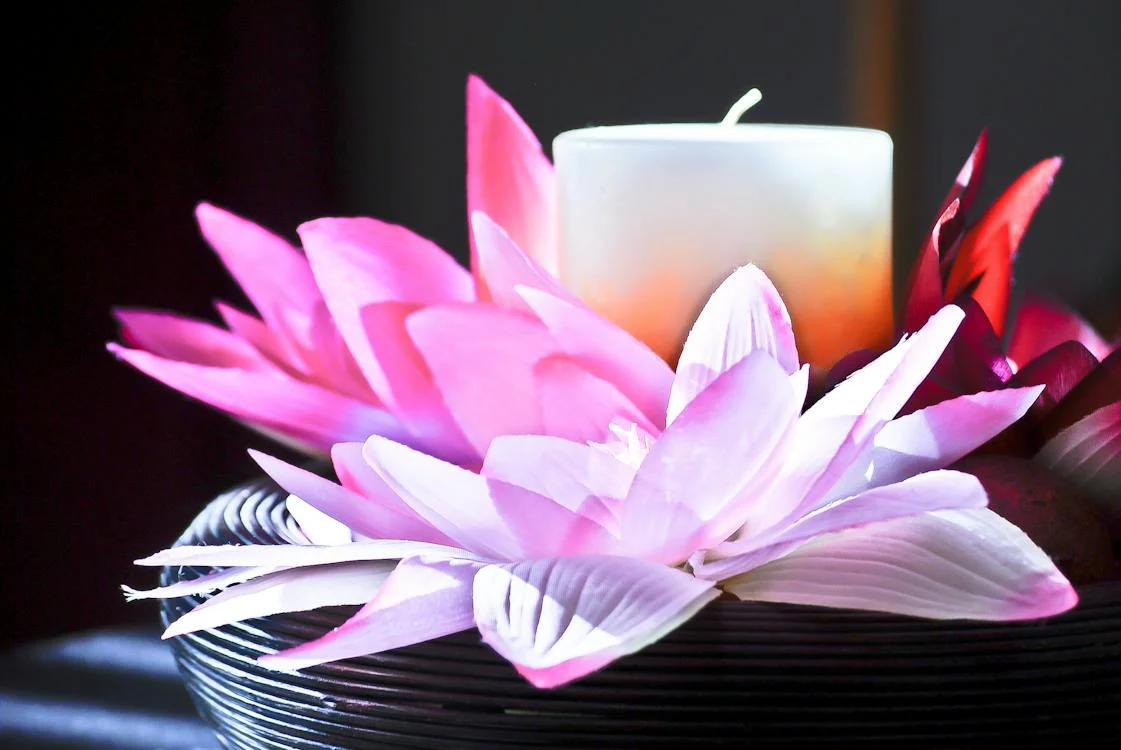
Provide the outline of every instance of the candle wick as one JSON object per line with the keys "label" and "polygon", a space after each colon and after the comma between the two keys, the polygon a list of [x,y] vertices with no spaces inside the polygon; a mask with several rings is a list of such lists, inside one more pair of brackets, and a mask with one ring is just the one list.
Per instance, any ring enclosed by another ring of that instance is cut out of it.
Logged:
{"label": "candle wick", "polygon": [[757,88],[752,88],[734,103],[726,115],[721,122],[721,125],[735,125],[746,112],[761,101],[762,97],[761,91]]}

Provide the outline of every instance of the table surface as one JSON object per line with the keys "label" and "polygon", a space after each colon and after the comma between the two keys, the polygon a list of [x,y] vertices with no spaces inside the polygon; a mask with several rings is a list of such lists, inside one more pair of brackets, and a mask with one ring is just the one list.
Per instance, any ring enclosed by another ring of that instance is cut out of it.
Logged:
{"label": "table surface", "polygon": [[0,747],[24,750],[132,750],[221,750],[212,732],[198,716],[183,687],[172,654],[154,629],[116,628],[82,633],[21,647],[0,656]]}

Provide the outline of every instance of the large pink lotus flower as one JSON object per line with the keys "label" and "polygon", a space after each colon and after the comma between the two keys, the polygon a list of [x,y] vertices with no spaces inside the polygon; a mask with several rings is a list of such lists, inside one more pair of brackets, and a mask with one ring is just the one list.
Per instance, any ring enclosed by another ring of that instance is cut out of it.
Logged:
{"label": "large pink lotus flower", "polygon": [[[518,272],[493,255],[513,245],[525,249],[549,268],[555,263],[552,167],[532,133],[510,105],[474,76],[467,84],[468,210],[472,222],[470,274],[435,245],[404,228],[371,219],[320,219],[298,228],[305,255],[276,234],[206,203],[196,210],[201,231],[243,289],[260,318],[221,303],[218,309],[228,329],[166,313],[129,309],[117,311],[128,347],[110,343],[110,350],[145,373],[189,395],[225,411],[265,432],[313,451],[326,452],[334,443],[364,439],[371,434],[385,435],[438,455],[468,463],[480,457],[490,430],[485,412],[451,414],[423,360],[433,330],[459,306],[479,305],[472,320],[483,319],[525,339],[527,308],[506,285]],[[519,311],[515,319],[503,316],[510,300]]]}
{"label": "large pink lotus flower", "polygon": [[[313,544],[177,547],[137,562],[143,565],[224,566],[217,573],[132,596],[180,596],[228,587],[171,625],[165,637],[255,617],[334,604],[364,604],[351,620],[319,639],[261,660],[276,669],[294,669],[410,645],[474,627],[535,686],[564,685],[663,637],[725,591],[742,599],[871,609],[933,618],[1018,619],[1051,615],[1073,606],[1077,596],[1046,555],[1015,527],[984,508],[987,498],[976,478],[942,468],[989,439],[1022,415],[1038,394],[1038,387],[966,395],[897,419],[900,409],[940,356],[962,319],[959,308],[945,307],[917,332],[857,372],[802,414],[809,369],[800,366],[787,310],[762,272],[750,266],[735,272],[713,295],[689,335],[658,427],[571,357],[563,362],[565,410],[614,419],[611,440],[584,443],[551,435],[505,435],[491,441],[481,472],[467,470],[380,436],[335,446],[331,452],[339,484],[257,453],[260,465],[295,497]],[[580,319],[581,311],[544,291],[521,288],[539,309],[569,310],[568,319]],[[618,337],[583,341],[587,350],[603,349]]]}

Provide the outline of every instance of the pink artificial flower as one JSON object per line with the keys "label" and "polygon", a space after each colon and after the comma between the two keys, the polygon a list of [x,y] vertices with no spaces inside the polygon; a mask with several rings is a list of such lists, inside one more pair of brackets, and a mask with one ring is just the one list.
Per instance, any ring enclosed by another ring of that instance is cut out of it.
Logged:
{"label": "pink artificial flower", "polygon": [[330,541],[349,530],[354,541],[322,544],[177,547],[137,562],[143,565],[225,566],[204,578],[131,596],[174,596],[225,589],[168,627],[167,637],[254,617],[337,604],[365,604],[348,622],[315,641],[261,659],[276,669],[296,669],[401,647],[477,627],[485,640],[537,687],[561,686],[660,639],[725,591],[742,599],[872,609],[927,617],[1005,620],[1049,616],[1075,605],[1076,594],[1048,557],[1014,526],[985,509],[987,497],[975,477],[943,469],[1020,418],[1039,393],[1039,387],[970,394],[899,418],[897,413],[937,361],[963,317],[959,308],[944,307],[919,330],[839,385],[803,414],[809,369],[800,366],[787,310],[769,280],[752,266],[731,275],[707,303],[688,338],[660,418],[654,419],[592,370],[621,360],[604,354],[624,336],[618,329],[580,328],[586,312],[545,291],[517,287],[555,331],[570,334],[586,353],[537,370],[540,381],[563,385],[556,393],[574,428],[589,420],[614,420],[611,439],[589,443],[551,435],[509,434],[491,440],[481,472],[464,469],[380,436],[334,446],[332,457],[339,484],[258,453],[254,457],[281,486],[342,528],[295,507],[307,520],[306,534]]}
{"label": "pink artificial flower", "polygon": [[[314,452],[326,452],[334,443],[366,439],[371,433],[388,436],[432,453],[467,463],[477,461],[485,447],[486,426],[458,420],[478,415],[451,414],[420,355],[443,311],[485,303],[476,310],[478,320],[520,330],[531,326],[524,304],[505,285],[517,272],[491,256],[516,244],[552,267],[555,263],[552,167],[536,139],[511,106],[474,76],[467,86],[468,210],[473,226],[471,242],[473,276],[432,243],[406,229],[371,219],[319,219],[298,229],[307,257],[281,238],[245,220],[205,203],[196,210],[202,233],[246,293],[261,318],[220,303],[217,307],[228,329],[166,313],[118,309],[125,346],[109,344],[110,351],[152,377],[228,413],[262,431]],[[502,316],[510,301],[521,310],[515,323]],[[415,344],[407,328],[422,329]]]}

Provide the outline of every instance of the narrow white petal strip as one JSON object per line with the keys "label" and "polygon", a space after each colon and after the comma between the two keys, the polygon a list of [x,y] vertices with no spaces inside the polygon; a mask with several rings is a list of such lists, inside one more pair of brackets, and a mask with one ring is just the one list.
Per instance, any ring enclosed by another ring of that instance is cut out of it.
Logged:
{"label": "narrow white petal strip", "polygon": [[286,612],[306,611],[327,606],[364,604],[374,596],[396,566],[393,562],[352,562],[281,571],[254,579],[223,591],[179,618],[165,630],[163,637],[167,638],[200,630],[211,629],[235,622]]}
{"label": "narrow white petal strip", "polygon": [[712,294],[690,331],[678,363],[667,410],[667,424],[673,421],[689,401],[722,373],[752,351],[765,351],[789,373],[799,370],[798,357],[789,315],[776,289],[763,272],[752,264],[735,270]]}
{"label": "narrow white petal strip", "polygon": [[939,619],[1017,620],[1044,617],[1062,612],[1077,604],[1077,594],[1047,556],[1021,530],[989,510],[938,511],[867,525],[814,539],[783,557],[723,583],[722,587],[742,599],[874,610]]}
{"label": "narrow white petal strip", "polygon": [[280,568],[266,566],[264,567],[238,567],[221,570],[188,580],[182,580],[168,585],[146,590],[139,590],[126,586],[121,586],[127,601],[155,598],[172,598],[215,591],[280,570]]}
{"label": "narrow white petal strip", "polygon": [[397,560],[412,556],[427,555],[463,559],[474,559],[473,555],[461,549],[429,543],[380,539],[332,546],[295,545],[291,544],[265,545],[210,545],[173,547],[136,561],[136,565],[149,566],[188,565],[197,566],[264,566],[297,567],[356,561]]}
{"label": "narrow white petal strip", "polygon": [[295,495],[290,495],[286,500],[286,509],[295,520],[308,542],[314,545],[332,545],[345,544],[353,541],[350,529],[344,524],[337,521]]}
{"label": "narrow white petal strip", "polygon": [[984,508],[988,501],[986,492],[976,477],[962,472],[939,470],[913,476],[897,483],[871,489],[860,494],[838,500],[807,515],[785,528],[753,538],[748,538],[721,546],[721,552],[736,551],[734,556],[701,566],[696,571],[699,576],[718,580],[738,575],[781,555],[794,544],[799,544],[820,535],[886,520],[939,510],[974,508]]}
{"label": "narrow white petal strip", "polygon": [[485,641],[510,662],[535,686],[545,688],[562,685],[598,669],[620,657],[642,649],[680,626],[719,594],[708,581],[699,580],[679,570],[643,560],[620,557],[577,557],[560,559],[545,559],[484,567],[474,580],[474,619]]}
{"label": "narrow white petal strip", "polygon": [[889,422],[878,432],[871,444],[823,498],[824,502],[858,493],[864,489],[889,484],[919,473],[948,466],[990,440],[1019,419],[1035,401],[1044,386],[1036,386],[970,394],[936,404]]}
{"label": "narrow white petal strip", "polygon": [[472,581],[480,564],[462,560],[410,559],[401,562],[382,586],[373,600],[341,626],[318,639],[277,654],[259,657],[259,662],[271,668],[286,670],[295,670],[327,662],[373,654],[434,639],[471,628],[473,623],[471,598]]}

